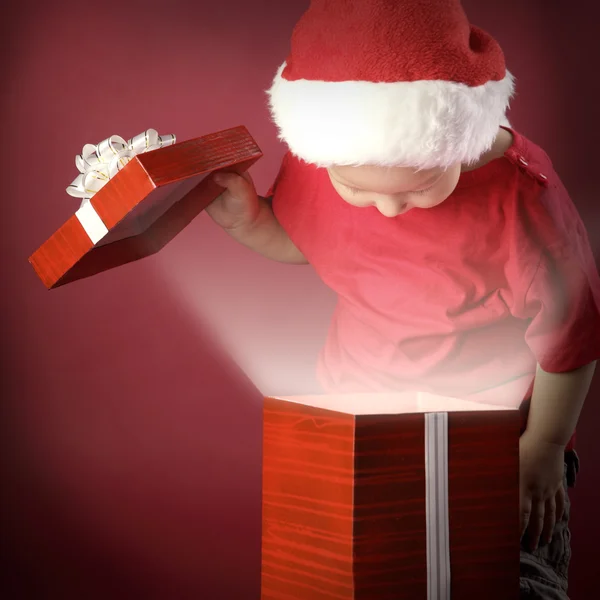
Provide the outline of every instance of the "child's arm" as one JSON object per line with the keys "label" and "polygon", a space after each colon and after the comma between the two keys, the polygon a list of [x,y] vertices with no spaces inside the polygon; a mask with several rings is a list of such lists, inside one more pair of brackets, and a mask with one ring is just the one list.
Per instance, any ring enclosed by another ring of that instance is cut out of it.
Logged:
{"label": "child's arm", "polygon": [[563,487],[564,465],[564,450],[575,429],[586,396],[588,392],[596,364],[595,362],[569,372],[553,374],[544,371],[538,366],[526,429],[520,440],[520,498],[521,534],[528,533],[530,551],[536,550],[540,537],[549,544],[556,522],[561,519],[565,505],[565,492]]}
{"label": "child's arm", "polygon": [[219,225],[232,237],[250,249],[272,260],[290,264],[308,264],[307,260],[291,240],[277,220],[269,202],[264,198],[257,196],[250,176],[246,173],[242,176],[232,173],[222,173],[214,176],[214,181],[226,189],[206,210],[213,220]]}
{"label": "child's arm", "polygon": [[538,364],[527,424],[527,431],[529,435],[545,442],[565,446],[574,432],[584,401],[589,389],[596,365],[596,361],[573,371],[562,373],[546,373]]}

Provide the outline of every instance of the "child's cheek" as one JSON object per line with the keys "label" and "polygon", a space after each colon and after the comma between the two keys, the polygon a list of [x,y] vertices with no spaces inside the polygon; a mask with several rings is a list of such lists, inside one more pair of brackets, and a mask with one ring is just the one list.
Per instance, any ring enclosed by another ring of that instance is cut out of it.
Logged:
{"label": "child's cheek", "polygon": [[428,208],[432,208],[440,204],[445,201],[446,197],[444,195],[436,194],[436,195],[421,197],[417,197],[412,203],[415,207],[427,209]]}
{"label": "child's cheek", "polygon": [[374,204],[363,195],[352,195],[346,194],[341,197],[349,204],[356,207],[362,207],[360,208],[367,207]]}

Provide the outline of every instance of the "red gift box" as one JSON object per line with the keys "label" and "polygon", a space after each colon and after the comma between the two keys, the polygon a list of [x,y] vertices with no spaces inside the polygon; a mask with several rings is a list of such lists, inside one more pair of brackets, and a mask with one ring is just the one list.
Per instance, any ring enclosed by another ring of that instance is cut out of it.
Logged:
{"label": "red gift box", "polygon": [[519,412],[515,409],[415,393],[391,395],[321,396],[264,399],[262,600],[474,600],[517,600],[519,591]]}
{"label": "red gift box", "polygon": [[29,259],[40,279],[50,289],[142,258],[157,252],[189,224],[223,190],[206,176],[220,170],[243,172],[255,163],[263,154],[244,126],[240,126],[137,155],[105,185],[39,248]]}

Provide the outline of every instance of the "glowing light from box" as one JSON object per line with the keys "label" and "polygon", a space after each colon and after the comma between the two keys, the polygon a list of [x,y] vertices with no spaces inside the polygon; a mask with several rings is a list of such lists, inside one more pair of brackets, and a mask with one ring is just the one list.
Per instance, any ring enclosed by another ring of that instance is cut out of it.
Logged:
{"label": "glowing light from box", "polygon": [[[200,330],[209,329],[223,348],[264,395],[290,395],[315,392],[317,384],[315,375],[317,354],[324,341],[334,302],[328,291],[323,290],[311,269],[292,265],[280,265],[254,255],[231,240],[206,217],[207,223],[190,227],[152,259],[169,289]],[[181,251],[179,243],[186,244],[190,250]]]}

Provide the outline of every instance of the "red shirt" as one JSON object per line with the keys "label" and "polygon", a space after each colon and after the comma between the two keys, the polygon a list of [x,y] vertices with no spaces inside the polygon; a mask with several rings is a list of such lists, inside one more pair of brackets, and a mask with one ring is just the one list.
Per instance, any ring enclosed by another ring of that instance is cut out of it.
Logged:
{"label": "red shirt", "polygon": [[461,175],[457,188],[445,202],[431,209],[414,209],[395,218],[384,217],[375,207],[357,208],[343,201],[331,184],[327,172],[286,153],[273,191],[273,211],[282,226],[323,280],[339,297],[319,366],[319,378],[327,393],[384,392],[414,389],[445,395],[520,406],[529,395],[537,361],[546,372],[568,372],[600,358],[600,282],[583,223],[544,151],[513,131],[514,142],[504,157]]}

